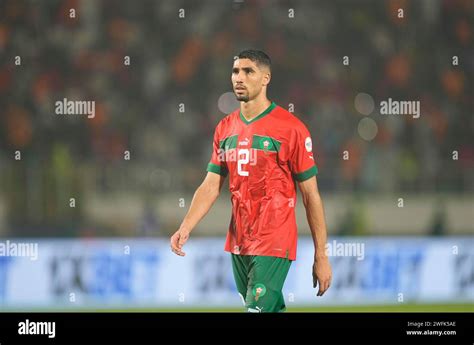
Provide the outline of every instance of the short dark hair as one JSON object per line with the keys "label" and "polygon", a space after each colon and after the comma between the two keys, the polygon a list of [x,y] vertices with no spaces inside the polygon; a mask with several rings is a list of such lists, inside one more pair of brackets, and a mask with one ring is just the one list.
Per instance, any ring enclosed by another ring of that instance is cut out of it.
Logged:
{"label": "short dark hair", "polygon": [[241,59],[248,59],[252,61],[257,63],[259,65],[263,65],[267,66],[270,70],[271,72],[271,60],[269,56],[264,52],[260,50],[247,49],[239,53],[238,58]]}

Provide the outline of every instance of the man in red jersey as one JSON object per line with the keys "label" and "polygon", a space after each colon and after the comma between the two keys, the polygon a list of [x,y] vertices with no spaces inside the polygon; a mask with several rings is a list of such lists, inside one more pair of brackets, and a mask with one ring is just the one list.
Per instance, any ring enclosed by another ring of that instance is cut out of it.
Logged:
{"label": "man in red jersey", "polygon": [[218,196],[226,176],[229,175],[229,188],[231,193],[232,215],[224,249],[231,253],[234,277],[239,291],[249,312],[277,312],[286,310],[282,289],[292,261],[296,259],[297,229],[295,215],[296,183],[300,189],[315,248],[313,271],[313,287],[319,286],[318,296],[322,296],[329,287],[332,273],[325,249],[327,235],[322,202],[317,185],[316,175],[318,171],[313,154],[310,133],[302,121],[267,98],[267,88],[271,79],[271,60],[263,51],[247,50],[240,53],[234,63],[231,77],[235,95],[240,103],[240,108],[223,118],[215,129],[212,156],[207,168],[207,176],[195,192],[190,208],[178,230],[171,238],[171,250],[178,255],[184,256],[182,249],[193,229],[209,210]]}

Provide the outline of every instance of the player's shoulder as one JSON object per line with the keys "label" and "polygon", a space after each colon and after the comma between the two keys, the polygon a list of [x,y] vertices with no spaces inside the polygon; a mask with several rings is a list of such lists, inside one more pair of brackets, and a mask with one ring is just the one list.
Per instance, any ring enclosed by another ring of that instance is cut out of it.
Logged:
{"label": "player's shoulder", "polygon": [[285,124],[285,128],[286,127],[293,130],[306,132],[308,129],[307,125],[305,123],[299,116],[294,114],[282,107],[277,105],[275,114],[275,118]]}
{"label": "player's shoulder", "polygon": [[239,109],[237,109],[226,115],[217,123],[216,128],[217,129],[224,129],[232,125],[232,123],[239,114]]}

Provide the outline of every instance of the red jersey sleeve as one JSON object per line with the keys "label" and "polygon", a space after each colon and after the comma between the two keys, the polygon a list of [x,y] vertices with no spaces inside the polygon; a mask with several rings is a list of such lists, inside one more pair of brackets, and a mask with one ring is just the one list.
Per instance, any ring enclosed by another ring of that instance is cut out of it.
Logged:
{"label": "red jersey sleeve", "polygon": [[317,175],[318,171],[312,150],[312,140],[309,132],[305,125],[301,123],[301,124],[297,126],[293,133],[292,137],[290,141],[291,145],[290,152],[290,169],[295,179],[300,182],[304,181],[313,176]]}
{"label": "red jersey sleeve", "polygon": [[222,148],[220,148],[220,124],[218,124],[216,128],[214,133],[212,153],[210,162],[209,162],[206,170],[220,175],[225,177],[229,173],[225,162],[225,158],[224,152]]}

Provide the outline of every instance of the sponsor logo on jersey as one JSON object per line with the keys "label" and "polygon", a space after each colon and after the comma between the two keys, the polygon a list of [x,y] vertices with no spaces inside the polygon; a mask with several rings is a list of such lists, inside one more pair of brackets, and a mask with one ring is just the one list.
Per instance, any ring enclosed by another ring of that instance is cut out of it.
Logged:
{"label": "sponsor logo on jersey", "polygon": [[253,313],[259,313],[263,312],[263,307],[259,307],[257,306],[254,308],[248,308],[248,312]]}
{"label": "sponsor logo on jersey", "polygon": [[262,313],[263,311],[263,307],[254,306],[256,307],[254,308],[248,308],[248,312],[253,313]]}
{"label": "sponsor logo on jersey", "polygon": [[245,140],[239,142],[239,145],[245,146],[249,144],[250,140],[247,138],[243,139]]}

